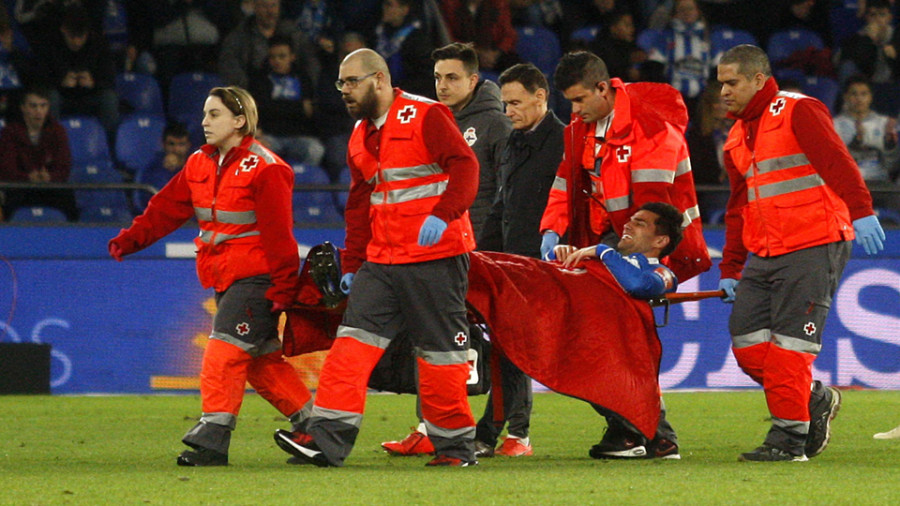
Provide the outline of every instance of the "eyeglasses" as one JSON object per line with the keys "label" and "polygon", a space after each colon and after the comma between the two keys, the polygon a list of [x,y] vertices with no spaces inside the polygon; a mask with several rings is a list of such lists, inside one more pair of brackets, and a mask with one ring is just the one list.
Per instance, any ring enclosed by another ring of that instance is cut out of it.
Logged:
{"label": "eyeglasses", "polygon": [[355,89],[362,81],[377,74],[379,72],[376,71],[361,77],[349,77],[346,79],[339,79],[334,82],[335,86],[338,91],[342,91],[345,84],[351,89]]}

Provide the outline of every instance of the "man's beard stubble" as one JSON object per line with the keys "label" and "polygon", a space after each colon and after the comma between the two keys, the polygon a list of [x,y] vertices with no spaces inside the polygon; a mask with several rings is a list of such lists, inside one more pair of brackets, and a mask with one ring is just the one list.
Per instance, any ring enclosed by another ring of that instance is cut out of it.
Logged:
{"label": "man's beard stubble", "polygon": [[375,93],[374,86],[370,87],[359,101],[355,102],[356,108],[355,112],[349,108],[349,104],[346,104],[348,112],[354,119],[359,120],[368,118],[375,119],[377,112],[377,98]]}

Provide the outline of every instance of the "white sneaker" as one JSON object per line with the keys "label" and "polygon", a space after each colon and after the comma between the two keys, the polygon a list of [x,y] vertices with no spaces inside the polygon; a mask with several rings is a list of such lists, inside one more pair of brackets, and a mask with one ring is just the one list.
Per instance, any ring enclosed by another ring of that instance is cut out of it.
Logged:
{"label": "white sneaker", "polygon": [[900,439],[900,425],[890,431],[881,433],[878,433],[873,436],[876,439]]}

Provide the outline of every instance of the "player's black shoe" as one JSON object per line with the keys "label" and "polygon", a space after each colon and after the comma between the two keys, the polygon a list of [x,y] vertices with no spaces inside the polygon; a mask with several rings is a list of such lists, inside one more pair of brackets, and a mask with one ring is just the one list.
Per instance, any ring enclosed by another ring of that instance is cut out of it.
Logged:
{"label": "player's black shoe", "polygon": [[[283,450],[291,454],[302,461],[320,467],[329,467],[333,466],[312,438],[307,434],[300,432],[293,432],[280,429],[275,432],[274,439],[277,445]],[[300,463],[289,459],[288,463],[293,464]]]}
{"label": "player's black shoe", "polygon": [[805,449],[806,456],[812,458],[823,452],[829,443],[831,435],[831,423],[841,406],[841,392],[833,387],[825,387],[816,379],[809,404],[810,422]]}
{"label": "player's black shoe", "polygon": [[787,461],[801,462],[809,460],[805,455],[796,455],[784,450],[767,444],[763,444],[750,452],[742,453],[737,460],[741,461],[764,462]]}
{"label": "player's black shoe", "polygon": [[176,461],[178,466],[224,466],[228,465],[228,455],[212,450],[204,448],[199,448],[192,450],[185,450],[178,456]]}
{"label": "player's black shoe", "polygon": [[646,458],[648,454],[643,436],[632,435],[622,430],[616,430],[608,427],[601,441],[590,449],[589,456],[596,459],[615,459]]}

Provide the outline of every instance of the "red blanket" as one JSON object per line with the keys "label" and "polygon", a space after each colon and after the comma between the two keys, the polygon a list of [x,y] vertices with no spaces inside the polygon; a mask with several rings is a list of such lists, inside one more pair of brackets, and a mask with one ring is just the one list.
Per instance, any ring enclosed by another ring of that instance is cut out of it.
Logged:
{"label": "red blanket", "polygon": [[[469,289],[467,301],[472,311],[488,325],[492,341],[525,373],[552,390],[597,404],[624,417],[650,439],[655,433],[659,412],[658,373],[661,351],[651,308],[647,303],[628,296],[600,262],[589,262],[586,269],[574,271],[564,270],[556,264],[520,256],[487,252],[470,253]],[[296,307],[288,313],[288,324],[284,332],[285,354],[289,356],[328,348],[340,319],[340,310],[325,312],[316,307]]]}

